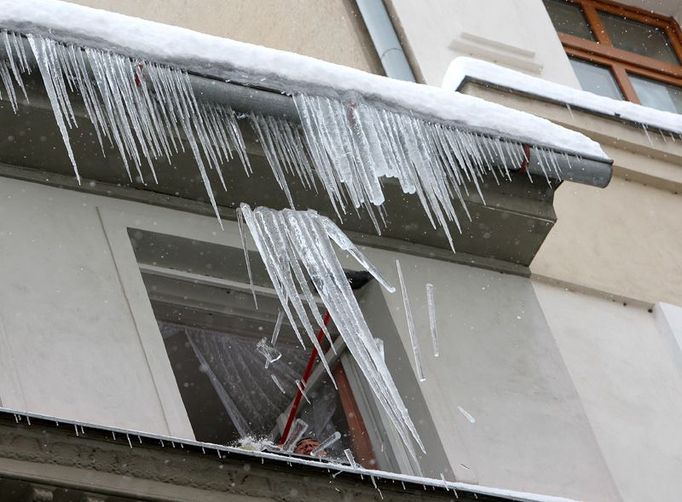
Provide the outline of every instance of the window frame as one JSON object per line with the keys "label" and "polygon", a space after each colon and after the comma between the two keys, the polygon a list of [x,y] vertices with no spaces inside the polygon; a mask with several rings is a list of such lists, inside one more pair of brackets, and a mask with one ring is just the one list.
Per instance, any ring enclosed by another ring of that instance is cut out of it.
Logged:
{"label": "window frame", "polygon": [[[163,378],[165,384],[171,387],[174,385],[187,421],[191,425],[191,421],[173,370],[153,306],[154,301],[151,297],[144,283],[143,274],[156,275],[190,283],[196,283],[221,288],[236,290],[250,294],[253,289],[257,295],[277,298],[276,291],[270,287],[242,283],[238,280],[214,277],[158,265],[151,265],[140,262],[135,254],[128,232],[138,230],[145,232],[158,233],[189,240],[193,240],[242,250],[241,241],[214,239],[215,231],[208,235],[200,230],[187,233],[185,227],[180,228],[159,226],[155,220],[150,226],[145,219],[139,216],[134,219],[119,215],[121,219],[116,224],[108,225],[113,232],[115,226],[120,238],[121,229],[128,237],[125,247],[127,265],[125,265],[138,280],[134,286],[141,296],[140,284],[146,300],[144,312],[146,324],[149,328],[146,336],[154,341],[157,347],[153,350],[159,351],[159,339],[164,350],[161,352],[167,361],[170,373],[166,370]],[[373,442],[366,425],[367,416],[357,402],[370,398],[364,387],[350,385],[348,373],[349,369],[356,364],[347,352],[347,347],[343,344],[335,349],[340,356],[338,360],[329,363],[334,377],[337,381],[340,403],[348,425],[353,450],[356,455],[356,461],[363,467],[370,469],[378,468],[376,462],[380,460],[391,466],[393,459],[383,454],[379,460],[375,447],[381,444]],[[308,380],[309,384],[315,385],[314,372]],[[329,361],[332,349],[327,348],[325,355]],[[123,249],[113,254],[122,257]],[[323,372],[321,365],[316,362],[316,368]],[[196,439],[193,428],[191,438]],[[162,402],[165,407],[170,405]],[[234,230],[234,224],[229,229]]]}
{"label": "window frame", "polygon": [[[639,8],[621,5],[607,0],[563,0],[578,6],[583,13],[596,41],[589,40],[556,31],[568,56],[605,66],[610,70],[625,99],[641,105],[641,103],[627,73],[634,74],[655,80],[662,83],[682,87],[682,30],[674,18],[657,15]],[[599,15],[598,11],[617,15],[652,26],[659,28],[664,32],[670,41],[672,50],[680,61],[681,65],[674,65],[657,59],[616,48],[610,38]]]}

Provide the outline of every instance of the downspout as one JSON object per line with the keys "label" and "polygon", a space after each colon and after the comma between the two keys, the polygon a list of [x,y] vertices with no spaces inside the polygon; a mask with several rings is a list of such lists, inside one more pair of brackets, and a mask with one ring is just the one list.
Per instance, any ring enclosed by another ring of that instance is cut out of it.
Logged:
{"label": "downspout", "polygon": [[382,66],[387,77],[400,80],[415,82],[416,80],[397,35],[393,24],[382,0],[355,0],[381,62]]}

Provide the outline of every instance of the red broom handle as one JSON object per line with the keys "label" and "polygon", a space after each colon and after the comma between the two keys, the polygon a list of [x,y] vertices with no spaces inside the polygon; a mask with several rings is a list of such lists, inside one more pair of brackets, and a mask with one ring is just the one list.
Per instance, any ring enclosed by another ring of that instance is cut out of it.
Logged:
{"label": "red broom handle", "polygon": [[[284,444],[290,432],[291,427],[299,409],[302,397],[302,392],[298,388],[285,426],[285,427],[278,444],[280,445]],[[317,349],[313,347],[301,380],[301,388],[305,389],[307,381],[313,370],[318,353]],[[317,340],[320,345],[324,339],[324,331],[321,327],[317,335]],[[323,317],[323,323],[326,328],[331,318],[328,310]]]}

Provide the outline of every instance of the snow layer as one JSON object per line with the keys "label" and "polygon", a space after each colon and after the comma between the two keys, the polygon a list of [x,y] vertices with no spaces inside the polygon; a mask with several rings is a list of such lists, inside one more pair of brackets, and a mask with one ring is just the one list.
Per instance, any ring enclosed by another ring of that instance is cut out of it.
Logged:
{"label": "snow layer", "polygon": [[488,62],[466,57],[458,57],[452,61],[441,85],[447,91],[457,91],[467,77],[554,101],[574,107],[591,111],[645,126],[682,134],[682,115],[658,110],[629,102],[613,99],[538,78]]}
{"label": "snow layer", "polygon": [[381,101],[387,106],[450,122],[454,125],[472,128],[485,132],[598,159],[608,159],[598,144],[583,135],[534,116],[473,97],[428,86],[390,79],[308,57],[198,33],[188,30],[54,0],[0,0],[0,28],[44,36],[78,44],[112,50],[158,63],[166,63],[191,71],[220,78],[254,84],[288,93],[318,94],[333,97],[361,95],[370,100]]}

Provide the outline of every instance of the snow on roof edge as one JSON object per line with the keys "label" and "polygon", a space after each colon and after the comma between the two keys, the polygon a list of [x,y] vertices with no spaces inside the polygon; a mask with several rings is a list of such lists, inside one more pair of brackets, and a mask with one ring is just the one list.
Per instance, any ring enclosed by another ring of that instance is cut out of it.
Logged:
{"label": "snow on roof edge", "polygon": [[610,162],[598,143],[577,132],[570,130],[539,117],[478,98],[426,85],[396,80],[301,55],[195,32],[190,30],[56,0],[0,0],[0,27],[23,33],[31,33],[72,43],[107,49],[223,79],[233,80],[287,92],[304,92],[330,95],[356,94],[462,126],[469,127],[521,141]]}
{"label": "snow on roof edge", "polygon": [[455,58],[451,63],[443,79],[442,88],[451,91],[457,91],[468,77],[496,85],[589,111],[617,119],[682,135],[682,114],[667,112],[625,101],[613,99],[539,78],[489,62],[464,56]]}

